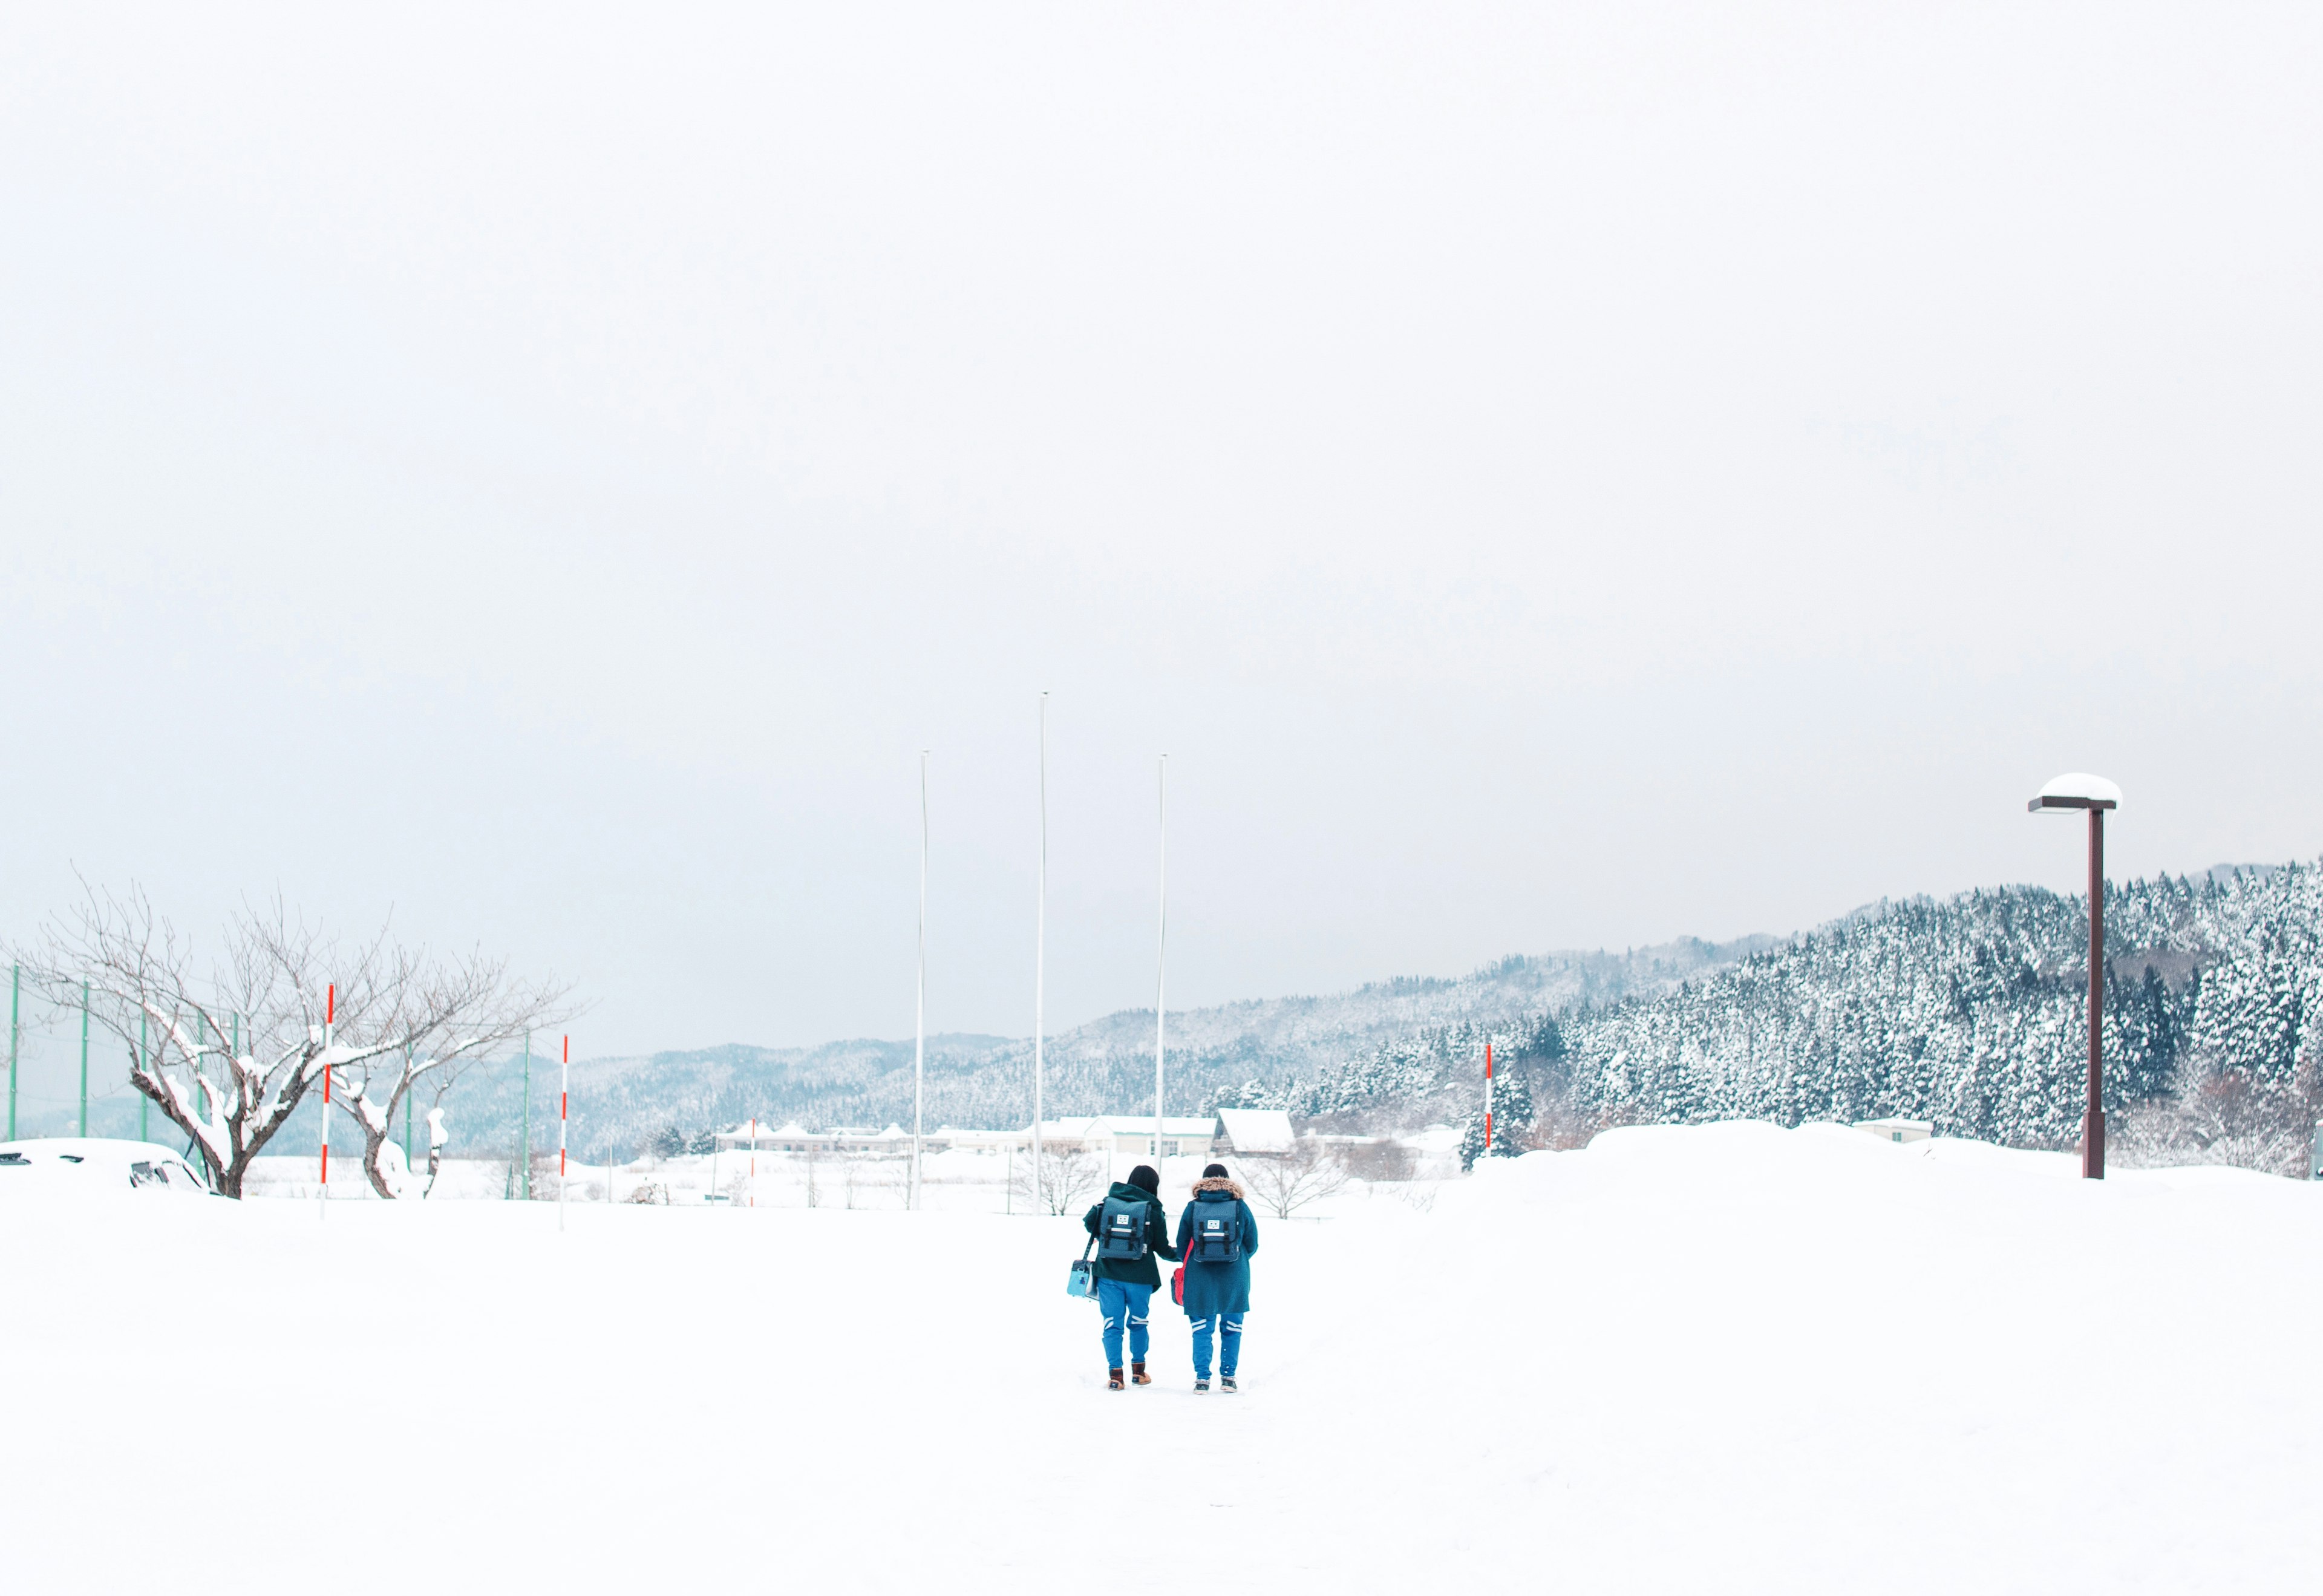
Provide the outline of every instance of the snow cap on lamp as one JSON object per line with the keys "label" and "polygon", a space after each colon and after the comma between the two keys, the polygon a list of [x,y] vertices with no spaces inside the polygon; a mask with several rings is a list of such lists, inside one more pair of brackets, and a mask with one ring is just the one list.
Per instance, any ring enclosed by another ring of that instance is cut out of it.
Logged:
{"label": "snow cap on lamp", "polygon": [[2108,810],[2118,808],[2122,796],[2119,787],[2110,780],[2087,773],[2076,772],[2058,775],[2044,784],[2027,806],[2030,812]]}

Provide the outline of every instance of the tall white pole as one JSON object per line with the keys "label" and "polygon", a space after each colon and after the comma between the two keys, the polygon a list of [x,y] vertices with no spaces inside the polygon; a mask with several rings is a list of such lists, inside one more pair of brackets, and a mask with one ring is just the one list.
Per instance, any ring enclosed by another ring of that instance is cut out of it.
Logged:
{"label": "tall white pole", "polygon": [[1045,794],[1045,737],[1047,691],[1042,692],[1039,702],[1039,843],[1036,940],[1035,1042],[1032,1149],[1032,1176],[1033,1212],[1037,1215],[1044,1211],[1042,1183],[1042,1120],[1044,1069],[1043,1051],[1044,1006],[1046,821]]}
{"label": "tall white pole", "polygon": [[569,1034],[563,1038],[562,1059],[560,1069],[558,1194],[559,1231],[565,1230],[565,1206],[567,1163],[567,1130],[569,1095]]}
{"label": "tall white pole", "polygon": [[1160,853],[1158,930],[1154,1128],[1153,1151],[1158,1170],[1162,1147],[1164,1091],[1167,903],[1166,873],[1166,754],[1161,756],[1157,771]]}
{"label": "tall white pole", "polygon": [[921,784],[923,846],[921,865],[917,987],[915,1004],[914,1116],[909,1206],[917,1210],[921,1200],[924,1087],[924,989],[928,843],[927,749],[922,752]]}

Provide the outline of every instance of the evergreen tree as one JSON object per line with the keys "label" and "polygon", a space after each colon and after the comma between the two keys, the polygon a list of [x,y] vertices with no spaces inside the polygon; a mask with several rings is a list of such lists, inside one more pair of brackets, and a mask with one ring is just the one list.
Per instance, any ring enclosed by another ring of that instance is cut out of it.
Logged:
{"label": "evergreen tree", "polygon": [[[1525,1150],[1522,1142],[1530,1130],[1536,1112],[1529,1081],[1521,1071],[1496,1071],[1491,1090],[1492,1156],[1520,1156]],[[1461,1169],[1466,1172],[1484,1151],[1485,1122],[1481,1105],[1466,1120],[1459,1150]]]}

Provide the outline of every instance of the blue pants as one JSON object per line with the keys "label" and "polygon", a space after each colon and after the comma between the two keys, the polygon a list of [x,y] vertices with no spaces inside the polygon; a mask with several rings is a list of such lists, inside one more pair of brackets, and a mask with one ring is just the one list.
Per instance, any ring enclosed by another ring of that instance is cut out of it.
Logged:
{"label": "blue pants", "polygon": [[1130,1357],[1135,1362],[1145,1361],[1150,1347],[1149,1310],[1153,1287],[1102,1278],[1097,1280],[1097,1301],[1104,1316],[1102,1335],[1108,1368],[1123,1368],[1123,1334],[1125,1324],[1128,1332]]}
{"label": "blue pants", "polygon": [[1225,1378],[1232,1378],[1237,1371],[1243,1325],[1242,1318],[1221,1314],[1191,1320],[1193,1359],[1197,1379],[1207,1380],[1210,1376],[1213,1333],[1217,1333],[1219,1343],[1219,1373]]}

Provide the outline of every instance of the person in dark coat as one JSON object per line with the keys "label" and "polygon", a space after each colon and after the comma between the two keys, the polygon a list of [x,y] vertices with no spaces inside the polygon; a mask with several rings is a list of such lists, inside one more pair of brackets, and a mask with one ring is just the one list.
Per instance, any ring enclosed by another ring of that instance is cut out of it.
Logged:
{"label": "person in dark coat", "polygon": [[1219,1389],[1228,1393],[1237,1390],[1236,1378],[1244,1317],[1250,1307],[1250,1259],[1258,1249],[1258,1228],[1241,1187],[1229,1177],[1225,1165],[1212,1162],[1192,1188],[1194,1200],[1182,1211],[1178,1231],[1178,1251],[1184,1257],[1182,1306],[1191,1322],[1197,1392],[1209,1390],[1213,1335],[1217,1339]]}
{"label": "person in dark coat", "polygon": [[1126,1181],[1112,1183],[1106,1198],[1085,1215],[1085,1226],[1099,1243],[1095,1267],[1097,1302],[1103,1316],[1102,1341],[1107,1360],[1110,1390],[1124,1390],[1123,1340],[1126,1330],[1132,1384],[1152,1384],[1145,1365],[1150,1344],[1150,1298],[1161,1282],[1155,1255],[1174,1261],[1180,1254],[1170,1243],[1165,1209],[1158,1197],[1159,1176],[1152,1167],[1142,1164],[1132,1170]]}

